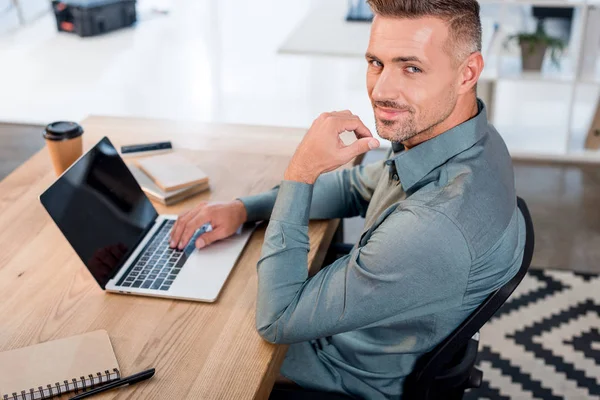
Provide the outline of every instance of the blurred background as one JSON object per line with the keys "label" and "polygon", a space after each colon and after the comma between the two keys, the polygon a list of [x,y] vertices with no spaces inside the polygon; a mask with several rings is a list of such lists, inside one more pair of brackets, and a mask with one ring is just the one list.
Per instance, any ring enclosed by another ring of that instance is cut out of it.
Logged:
{"label": "blurred background", "polygon": [[[365,63],[363,57],[368,39],[370,11],[362,0],[280,1],[137,0],[137,22],[133,27],[87,38],[59,32],[50,0],[0,0],[0,121],[46,123],[57,118],[79,120],[90,114],[143,116],[305,127],[323,110],[351,109],[374,126],[364,82]],[[597,105],[600,86],[600,18],[596,7],[600,2],[559,0],[505,1],[482,1],[483,51],[486,63],[479,94],[487,103],[492,121],[504,137],[512,153],[517,156],[576,159],[598,157],[585,146]],[[539,71],[523,71],[519,41],[505,42],[510,35],[535,31],[540,20],[548,37],[559,39],[565,48],[554,63],[548,48]]]}

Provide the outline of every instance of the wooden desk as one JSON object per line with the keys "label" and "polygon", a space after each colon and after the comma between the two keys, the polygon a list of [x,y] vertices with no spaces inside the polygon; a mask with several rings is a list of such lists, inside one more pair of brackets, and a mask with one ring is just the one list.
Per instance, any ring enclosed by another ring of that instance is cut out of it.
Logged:
{"label": "wooden desk", "polygon": [[[238,399],[267,398],[285,354],[286,347],[271,345],[260,338],[255,329],[255,306],[257,287],[256,267],[264,235],[264,226],[254,234],[226,284],[217,302],[212,304],[168,300],[106,293],[101,290],[39,203],[38,196],[53,182],[54,177],[47,152],[44,148],[0,183],[0,289],[2,296],[0,307],[0,351],[16,348],[99,329],[106,329],[109,333],[123,374],[130,375],[151,366],[157,369],[156,377],[146,383],[110,392],[98,398],[181,399]],[[186,154],[210,175],[212,191],[175,207],[156,206],[160,213],[178,213],[201,200],[226,200],[267,190],[280,182],[290,157],[305,131],[301,129],[223,125],[123,118],[92,117],[83,121],[85,149],[89,148],[105,135],[116,145],[171,139],[175,147],[187,147]],[[316,221],[309,225],[311,248],[309,259],[312,268],[319,267],[339,221]]]}

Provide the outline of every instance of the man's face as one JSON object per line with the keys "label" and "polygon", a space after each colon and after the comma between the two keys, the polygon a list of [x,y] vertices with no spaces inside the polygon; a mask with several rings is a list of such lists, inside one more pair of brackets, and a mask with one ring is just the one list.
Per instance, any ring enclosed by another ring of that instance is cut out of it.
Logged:
{"label": "man's face", "polygon": [[383,138],[393,141],[404,142],[420,133],[430,131],[447,118],[453,111],[457,101],[459,76],[457,63],[445,48],[449,33],[446,23],[440,19],[429,17],[414,19],[404,19],[376,16],[373,21],[369,45],[366,56],[369,64],[367,74],[367,87],[374,111],[378,134]]}

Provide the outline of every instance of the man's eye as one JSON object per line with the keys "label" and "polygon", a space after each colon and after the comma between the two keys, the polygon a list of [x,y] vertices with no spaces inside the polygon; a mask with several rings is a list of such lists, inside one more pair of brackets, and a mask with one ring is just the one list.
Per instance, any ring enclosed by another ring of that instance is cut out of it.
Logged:
{"label": "man's eye", "polygon": [[412,73],[418,73],[422,72],[418,67],[410,66],[406,68],[407,72]]}
{"label": "man's eye", "polygon": [[379,68],[383,67],[383,65],[380,61],[376,60],[372,60],[371,59],[370,64],[373,66],[377,68]]}

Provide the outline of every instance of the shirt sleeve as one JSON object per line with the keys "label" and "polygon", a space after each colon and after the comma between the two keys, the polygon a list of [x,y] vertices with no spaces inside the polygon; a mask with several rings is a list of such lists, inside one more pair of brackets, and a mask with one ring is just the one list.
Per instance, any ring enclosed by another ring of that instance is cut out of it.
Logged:
{"label": "shirt sleeve", "polygon": [[458,227],[447,216],[424,206],[410,206],[394,211],[374,230],[366,242],[361,241],[349,255],[337,260],[308,279],[308,258],[309,246],[308,227],[309,207],[312,197],[312,186],[298,182],[284,181],[281,186],[266,234],[261,257],[258,263],[258,294],[256,320],[258,332],[266,340],[273,343],[293,343],[324,337],[373,325],[392,317],[416,317],[462,304],[471,263],[471,255],[467,243]]}
{"label": "shirt sleeve", "polygon": [[[348,169],[330,172],[322,175],[315,182],[310,210],[310,219],[321,219],[344,218],[360,215],[364,216],[367,207],[383,169],[384,161],[362,166],[358,166]],[[240,198],[246,209],[249,222],[269,220],[279,191],[279,186],[267,192]]]}

